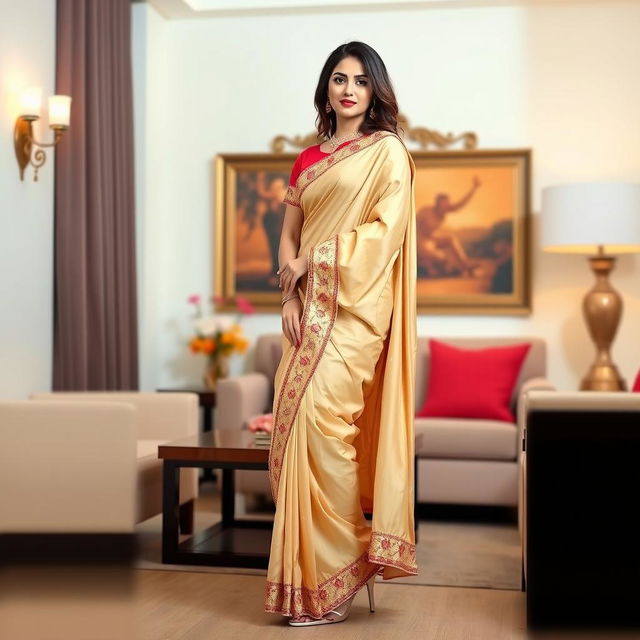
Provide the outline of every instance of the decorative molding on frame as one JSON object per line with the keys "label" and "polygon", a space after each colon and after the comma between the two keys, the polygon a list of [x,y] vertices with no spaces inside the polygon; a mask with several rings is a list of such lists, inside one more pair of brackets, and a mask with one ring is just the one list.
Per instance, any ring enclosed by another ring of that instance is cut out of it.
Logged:
{"label": "decorative molding on frame", "polygon": [[[445,149],[462,141],[464,150],[472,150],[477,148],[478,140],[477,134],[469,131],[455,135],[451,133],[444,134],[432,129],[424,127],[412,127],[404,114],[400,113],[398,117],[399,127],[402,131],[402,136],[407,141],[415,142],[420,149],[427,149],[431,146],[440,149]],[[319,143],[323,140],[314,132],[306,135],[298,135],[291,137],[282,134],[273,138],[270,146],[273,153],[285,153],[287,144],[296,149],[303,149]]]}

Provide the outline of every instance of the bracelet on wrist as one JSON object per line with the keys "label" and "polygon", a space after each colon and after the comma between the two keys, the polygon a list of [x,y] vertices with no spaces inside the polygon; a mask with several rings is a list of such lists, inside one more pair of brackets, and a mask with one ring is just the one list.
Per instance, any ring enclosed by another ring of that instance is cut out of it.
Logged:
{"label": "bracelet on wrist", "polygon": [[294,299],[298,298],[298,296],[299,295],[295,294],[283,299],[281,304],[283,305],[287,302]]}

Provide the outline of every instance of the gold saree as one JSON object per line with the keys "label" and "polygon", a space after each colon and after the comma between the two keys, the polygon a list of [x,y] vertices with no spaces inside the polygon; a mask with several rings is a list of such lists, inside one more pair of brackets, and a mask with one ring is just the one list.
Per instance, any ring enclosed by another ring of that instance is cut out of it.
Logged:
{"label": "gold saree", "polygon": [[[303,170],[283,200],[301,208],[304,216],[299,255],[308,255],[308,275],[299,281],[299,291],[304,302],[300,347],[294,347],[283,337],[283,355],[275,375],[274,422],[268,474],[276,507],[267,580],[265,610],[290,616],[307,615],[319,618],[355,593],[373,574],[381,571],[384,579],[416,574],[413,498],[414,488],[414,367],[416,347],[416,266],[414,164],[402,141],[392,133],[379,131],[341,148]],[[372,513],[371,525],[362,512]]]}

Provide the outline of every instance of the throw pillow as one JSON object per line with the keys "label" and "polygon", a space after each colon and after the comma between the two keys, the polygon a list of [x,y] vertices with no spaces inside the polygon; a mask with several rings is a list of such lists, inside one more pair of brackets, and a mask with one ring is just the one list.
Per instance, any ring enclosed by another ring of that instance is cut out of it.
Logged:
{"label": "throw pillow", "polygon": [[428,386],[424,403],[417,415],[419,417],[442,417],[488,419],[516,422],[510,407],[513,390],[523,363],[531,345],[526,343],[509,346],[478,349],[463,349],[435,340],[430,340],[430,349],[431,359]]}

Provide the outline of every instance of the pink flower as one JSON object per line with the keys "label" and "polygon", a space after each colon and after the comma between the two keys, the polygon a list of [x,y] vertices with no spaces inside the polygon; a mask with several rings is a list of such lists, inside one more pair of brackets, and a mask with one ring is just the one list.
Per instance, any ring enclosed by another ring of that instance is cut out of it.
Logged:
{"label": "pink flower", "polygon": [[192,294],[187,298],[187,302],[190,304],[194,304],[195,305],[199,304],[201,299],[200,295],[196,294]]}
{"label": "pink flower", "polygon": [[318,296],[318,300],[322,302],[325,302],[329,300],[329,297],[323,292],[321,292]]}
{"label": "pink flower", "polygon": [[255,309],[253,305],[249,301],[249,300],[242,296],[236,296],[236,304],[238,309],[243,313],[247,314],[251,314],[255,313]]}
{"label": "pink flower", "polygon": [[273,416],[270,412],[269,414],[262,414],[255,417],[251,419],[248,425],[249,430],[255,433],[255,432],[260,431],[271,432],[273,427]]}
{"label": "pink flower", "polygon": [[383,549],[389,549],[390,545],[390,543],[389,539],[385,538],[383,538],[381,542],[381,545]]}
{"label": "pink flower", "polygon": [[321,328],[319,324],[317,323],[315,323],[310,327],[311,331],[312,331],[317,334],[320,332]]}
{"label": "pink flower", "polygon": [[329,266],[327,262],[325,261],[323,261],[319,263],[319,267],[325,271],[329,269]]}
{"label": "pink flower", "polygon": [[350,572],[352,576],[357,577],[359,574],[359,570],[357,566],[355,565],[351,567]]}
{"label": "pink flower", "polygon": [[294,390],[292,388],[287,394],[287,395],[289,399],[293,399],[295,396],[296,395]]}
{"label": "pink flower", "polygon": [[344,584],[341,578],[336,578],[334,582],[335,587],[340,588],[341,588],[345,585]]}
{"label": "pink flower", "polygon": [[321,600],[325,600],[326,599],[328,595],[326,590],[324,589],[320,589],[319,592],[319,596]]}
{"label": "pink flower", "polygon": [[300,364],[303,366],[305,366],[309,364],[309,360],[306,356],[302,356],[300,359]]}

